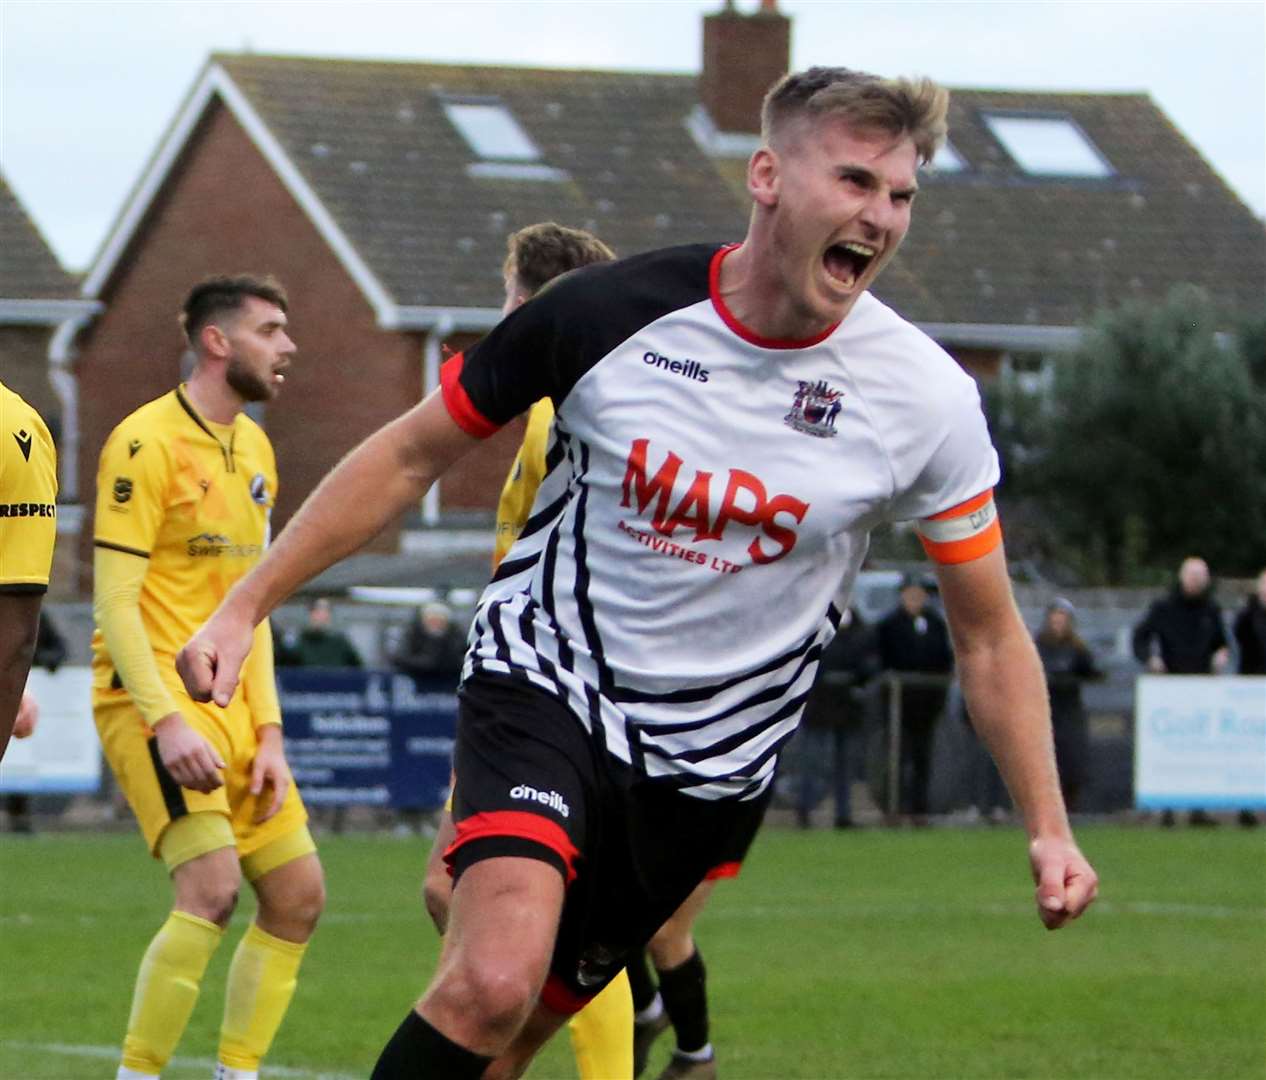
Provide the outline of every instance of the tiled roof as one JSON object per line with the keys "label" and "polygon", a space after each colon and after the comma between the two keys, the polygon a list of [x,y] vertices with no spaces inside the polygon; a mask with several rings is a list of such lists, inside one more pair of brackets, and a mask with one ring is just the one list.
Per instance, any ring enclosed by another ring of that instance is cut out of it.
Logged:
{"label": "tiled roof", "polygon": [[[1176,283],[1191,282],[1206,288],[1218,302],[1239,310],[1260,310],[1266,285],[1266,229],[1146,95],[1015,92],[959,89],[951,91],[950,141],[969,166],[962,172],[924,176],[911,231],[894,267],[908,272],[904,278],[889,272],[876,291],[903,313],[919,322],[1065,326],[1077,325],[1098,309],[1135,297],[1159,299]],[[993,136],[982,117],[991,111],[1070,117],[1109,161],[1116,175],[1103,179],[1038,178],[1024,174]]]}
{"label": "tiled roof", "polygon": [[0,299],[26,300],[69,299],[78,295],[73,279],[64,271],[5,179],[0,174],[0,249],[3,253],[0,263]]}
{"label": "tiled roof", "polygon": [[[683,125],[695,101],[696,78],[684,76],[220,55],[216,57],[398,305],[500,307],[502,286],[499,272],[508,231],[543,219],[593,229],[622,255],[685,241],[741,238],[747,215]],[[543,163],[568,174],[563,181],[470,176],[466,169],[480,160],[445,116],[443,101],[454,98],[499,98],[540,149]]]}
{"label": "tiled roof", "polygon": [[[543,218],[594,229],[623,255],[678,242],[739,239],[748,219],[740,163],[709,158],[684,123],[698,101],[695,76],[222,55],[216,58],[397,305],[499,307],[505,234]],[[1160,298],[1177,282],[1195,282],[1230,308],[1258,309],[1266,282],[1266,230],[1146,95],[962,90],[952,91],[951,140],[968,167],[958,174],[927,175],[906,245],[875,291],[917,322],[1059,327],[1077,325],[1099,308],[1132,297]],[[1070,117],[1110,161],[1114,175],[1103,180],[1029,177],[1011,160],[981,118],[987,109]],[[444,114],[443,102],[455,98],[499,99],[540,149],[542,163],[567,174],[564,180],[530,180],[471,175],[478,158]]]}

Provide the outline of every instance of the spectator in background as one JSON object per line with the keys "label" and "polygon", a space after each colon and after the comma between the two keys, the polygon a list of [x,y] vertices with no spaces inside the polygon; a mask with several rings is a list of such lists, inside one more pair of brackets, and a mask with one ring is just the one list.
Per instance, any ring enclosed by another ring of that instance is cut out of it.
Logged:
{"label": "spectator in background", "polygon": [[1082,699],[1082,682],[1102,677],[1090,650],[1075,630],[1075,610],[1070,601],[1057,597],[1048,607],[1041,627],[1035,636],[1036,645],[1046,675],[1050,700],[1057,764],[1065,801],[1070,811],[1080,809],[1080,796],[1086,781],[1090,756],[1088,718]]}
{"label": "spectator in background", "polygon": [[[930,605],[928,588],[920,577],[908,574],[902,579],[899,605],[879,622],[877,629],[877,643],[880,666],[887,672],[929,675],[947,675],[953,670],[954,658],[945,621]],[[948,684],[948,678],[943,685],[918,685],[918,680],[903,681],[901,696],[901,758],[900,783],[902,812],[912,815],[915,824],[926,824],[928,815],[932,752],[937,722],[945,706]],[[890,688],[885,686],[883,715],[887,717]]]}
{"label": "spectator in background", "polygon": [[1266,568],[1257,576],[1255,593],[1249,595],[1242,610],[1237,614],[1234,625],[1234,635],[1239,651],[1239,675],[1266,675]]}
{"label": "spectator in background", "polygon": [[[1203,675],[1223,672],[1228,665],[1229,651],[1221,610],[1212,596],[1211,576],[1206,562],[1200,557],[1185,558],[1179,569],[1177,583],[1169,593],[1153,602],[1144,618],[1135,628],[1133,634],[1133,649],[1136,659],[1152,674]],[[1192,809],[1190,817],[1191,825],[1214,826],[1217,821],[1201,809]],[[1168,809],[1162,812],[1161,825],[1168,827],[1174,824],[1173,811]]]}
{"label": "spectator in background", "polygon": [[[1257,576],[1255,593],[1249,595],[1242,610],[1238,613],[1234,625],[1234,635],[1239,651],[1239,675],[1266,675],[1266,568]],[[1247,828],[1258,825],[1258,817],[1252,810],[1244,809],[1239,814],[1239,823]]]}
{"label": "spectator in background", "polygon": [[292,640],[282,639],[276,660],[279,666],[340,668],[360,668],[364,665],[360,654],[344,633],[332,627],[333,610],[328,598],[318,597],[309,603],[307,624]]}
{"label": "spectator in background", "polygon": [[397,669],[416,678],[437,677],[449,680],[456,686],[464,662],[466,646],[465,635],[453,622],[452,610],[443,602],[433,601],[421,605],[407,631],[399,651],[392,658]]}
{"label": "spectator in background", "polygon": [[1228,643],[1219,606],[1213,598],[1209,568],[1201,557],[1188,557],[1180,566],[1177,584],[1168,594],[1154,601],[1143,620],[1135,628],[1133,634],[1133,651],[1138,661],[1152,674],[1208,674],[1224,672],[1229,660]]}
{"label": "spectator in background", "polygon": [[803,828],[810,826],[810,815],[822,796],[821,763],[828,763],[833,777],[831,788],[834,795],[834,828],[841,829],[852,827],[851,787],[855,771],[856,747],[866,721],[865,685],[878,670],[874,631],[853,607],[845,610],[835,637],[824,652],[796,741],[799,752],[798,783],[796,798],[797,822]]}
{"label": "spectator in background", "polygon": [[[68,648],[47,610],[40,610],[36,642],[32,665],[53,674],[66,659]],[[30,795],[25,793],[10,793],[3,798],[11,832],[29,834],[34,831]],[[14,738],[23,739],[33,734],[38,722],[40,708],[29,690],[24,693],[12,732]]]}

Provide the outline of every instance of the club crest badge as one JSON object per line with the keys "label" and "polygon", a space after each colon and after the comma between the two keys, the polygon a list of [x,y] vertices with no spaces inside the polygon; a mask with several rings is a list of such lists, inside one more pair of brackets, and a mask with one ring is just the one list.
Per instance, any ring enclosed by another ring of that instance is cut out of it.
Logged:
{"label": "club crest badge", "polygon": [[791,409],[784,417],[784,423],[800,432],[822,438],[833,437],[837,434],[835,424],[842,407],[843,392],[832,388],[824,381],[811,382],[799,381]]}
{"label": "club crest badge", "polygon": [[252,479],[250,485],[250,493],[253,500],[260,505],[268,505],[269,498],[266,480],[262,473],[257,473]]}

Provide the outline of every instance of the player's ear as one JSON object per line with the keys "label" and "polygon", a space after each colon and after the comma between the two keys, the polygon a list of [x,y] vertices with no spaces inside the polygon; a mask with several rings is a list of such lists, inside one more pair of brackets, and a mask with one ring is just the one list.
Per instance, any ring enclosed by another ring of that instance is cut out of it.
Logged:
{"label": "player's ear", "polygon": [[225,358],[230,355],[232,348],[227,336],[221,328],[214,323],[207,323],[199,333],[199,340],[204,355],[217,358]]}
{"label": "player's ear", "polygon": [[752,156],[748,163],[747,184],[749,194],[758,204],[771,209],[777,205],[780,183],[780,163],[777,153],[769,146],[762,146]]}

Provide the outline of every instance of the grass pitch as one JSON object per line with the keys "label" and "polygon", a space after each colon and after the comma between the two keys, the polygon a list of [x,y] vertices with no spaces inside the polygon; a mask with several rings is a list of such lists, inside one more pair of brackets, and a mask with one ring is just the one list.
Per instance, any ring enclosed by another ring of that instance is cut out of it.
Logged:
{"label": "grass pitch", "polygon": [[[808,832],[765,829],[738,880],[721,884],[698,929],[709,975],[713,1041],[724,1078],[988,1078],[1242,1080],[1266,1075],[1266,833],[1091,826],[1079,838],[1103,878],[1101,901],[1084,921],[1054,934],[1043,931],[1033,911],[1022,835],[1014,830]],[[91,1080],[113,1077],[137,962],[169,905],[162,873],[133,835],[0,836],[0,1075],[8,1080]],[[383,836],[328,836],[319,840],[328,878],[330,905],[304,966],[294,1004],[264,1068],[266,1078],[362,1078],[431,970],[438,946],[417,897],[426,843]],[[171,1080],[210,1076],[227,963],[254,905],[246,894],[225,943],[212,962],[197,1009],[167,1076]],[[529,1073],[537,1080],[575,1076],[566,1037],[559,1036]],[[665,1035],[646,1075],[655,1076],[669,1053]]]}

